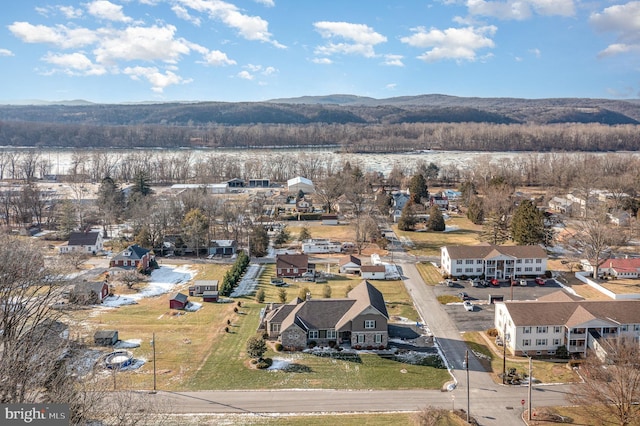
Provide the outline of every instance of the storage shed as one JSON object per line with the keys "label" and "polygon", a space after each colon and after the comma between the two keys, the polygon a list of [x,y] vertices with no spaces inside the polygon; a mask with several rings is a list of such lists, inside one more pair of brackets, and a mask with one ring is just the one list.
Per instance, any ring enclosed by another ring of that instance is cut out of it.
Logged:
{"label": "storage shed", "polygon": [[94,344],[101,346],[112,346],[116,344],[119,339],[118,332],[117,330],[100,330],[95,332],[94,337]]}
{"label": "storage shed", "polygon": [[171,297],[170,302],[170,309],[174,309],[183,310],[185,309],[188,303],[188,296],[185,294],[179,292],[177,293]]}

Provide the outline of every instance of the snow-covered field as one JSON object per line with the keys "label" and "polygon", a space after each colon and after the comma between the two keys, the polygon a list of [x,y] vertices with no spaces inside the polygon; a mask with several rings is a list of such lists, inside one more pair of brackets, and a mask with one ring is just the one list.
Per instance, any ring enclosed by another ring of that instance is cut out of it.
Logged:
{"label": "snow-covered field", "polygon": [[102,305],[106,307],[117,307],[125,305],[135,304],[140,300],[145,298],[152,297],[171,292],[178,285],[187,282],[193,278],[196,273],[187,265],[175,266],[177,267],[162,266],[152,272],[150,280],[145,287],[137,293],[124,296],[110,296],[105,298]]}

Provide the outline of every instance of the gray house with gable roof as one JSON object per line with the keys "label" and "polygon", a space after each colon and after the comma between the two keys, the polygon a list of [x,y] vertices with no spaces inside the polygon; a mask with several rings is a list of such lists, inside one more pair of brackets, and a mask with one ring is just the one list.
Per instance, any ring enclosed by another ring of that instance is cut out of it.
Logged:
{"label": "gray house with gable roof", "polygon": [[270,337],[278,340],[287,348],[301,349],[307,347],[312,341],[324,347],[332,341],[338,344],[346,344],[357,349],[386,347],[388,343],[388,315],[382,293],[367,281],[363,281],[348,293],[348,297],[343,299],[312,299],[308,296],[305,301],[297,298],[288,304],[275,306],[264,315],[263,325]]}

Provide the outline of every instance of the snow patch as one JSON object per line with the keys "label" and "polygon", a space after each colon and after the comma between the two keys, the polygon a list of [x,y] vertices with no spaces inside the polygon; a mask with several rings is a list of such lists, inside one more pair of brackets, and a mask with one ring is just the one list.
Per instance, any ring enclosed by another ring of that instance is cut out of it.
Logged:
{"label": "snow patch", "polygon": [[114,348],[119,349],[135,348],[140,347],[141,343],[141,339],[129,339],[127,340],[123,340],[125,341],[119,340],[114,346]]}

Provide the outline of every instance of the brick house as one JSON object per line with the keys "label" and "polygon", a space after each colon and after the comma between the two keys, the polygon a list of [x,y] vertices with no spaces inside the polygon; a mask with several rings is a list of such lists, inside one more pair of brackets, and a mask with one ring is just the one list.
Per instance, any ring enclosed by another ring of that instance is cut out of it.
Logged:
{"label": "brick house", "polygon": [[150,251],[135,244],[130,246],[112,258],[109,265],[112,267],[135,268],[141,270],[148,270],[149,268],[152,257]]}
{"label": "brick house", "polygon": [[280,278],[298,278],[310,270],[308,259],[308,255],[304,254],[284,254],[276,256],[276,276]]}

